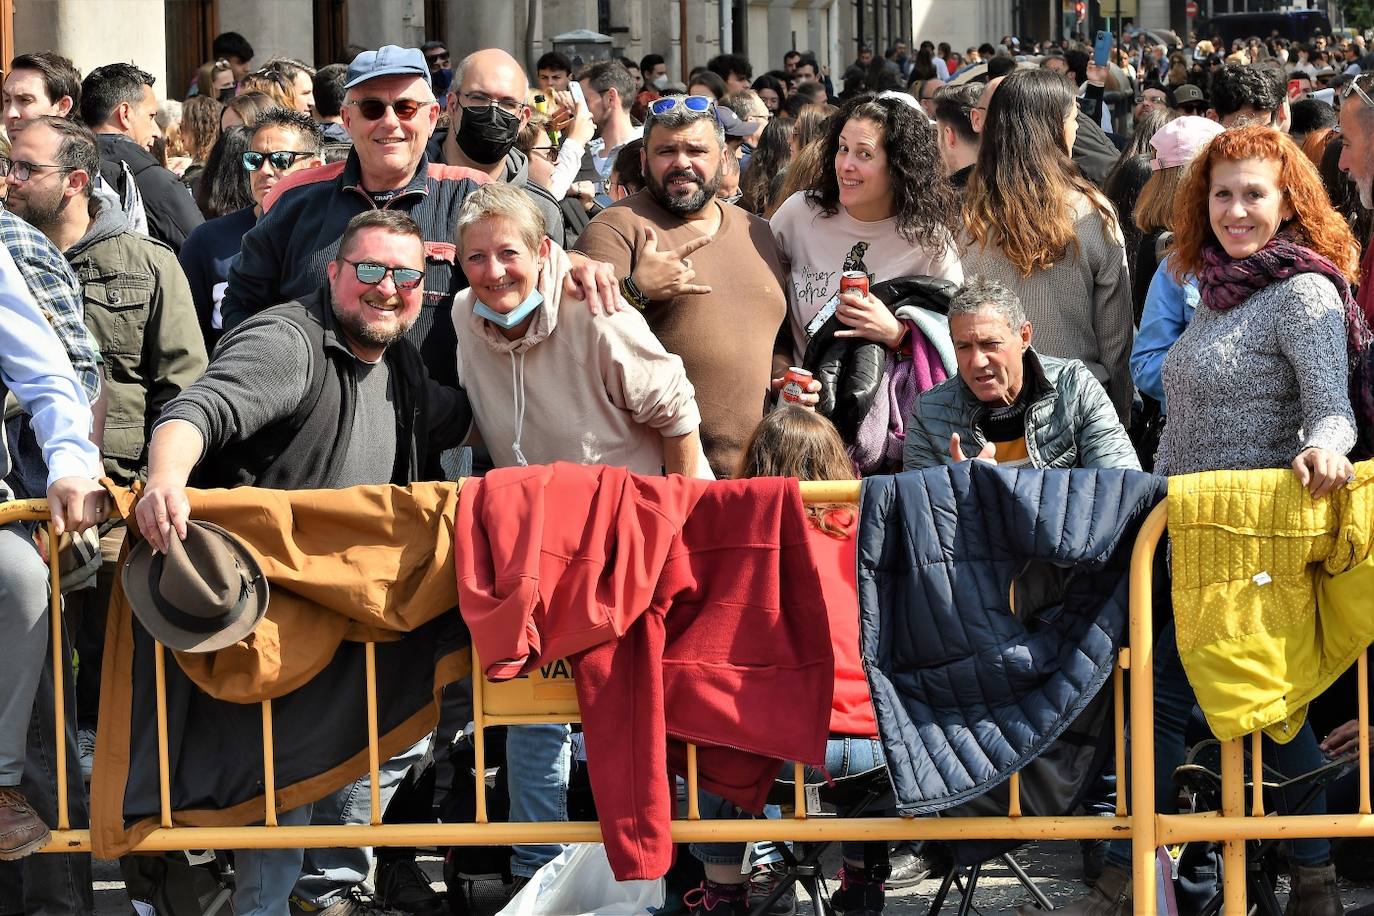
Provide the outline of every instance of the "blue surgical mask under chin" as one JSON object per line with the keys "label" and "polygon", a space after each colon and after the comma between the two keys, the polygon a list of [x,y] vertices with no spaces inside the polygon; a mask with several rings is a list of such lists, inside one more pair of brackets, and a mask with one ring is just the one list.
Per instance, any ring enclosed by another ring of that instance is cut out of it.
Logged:
{"label": "blue surgical mask under chin", "polygon": [[527,318],[544,303],[544,297],[539,290],[535,288],[521,304],[511,311],[505,314],[499,313],[491,309],[479,300],[474,304],[474,313],[478,316],[493,323],[504,330],[508,330],[518,325]]}

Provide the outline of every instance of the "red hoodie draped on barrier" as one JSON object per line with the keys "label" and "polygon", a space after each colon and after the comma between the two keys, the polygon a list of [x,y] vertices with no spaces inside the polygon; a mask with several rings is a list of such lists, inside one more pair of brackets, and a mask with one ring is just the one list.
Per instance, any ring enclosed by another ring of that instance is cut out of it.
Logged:
{"label": "red hoodie draped on barrier", "polygon": [[571,658],[587,747],[590,778],[611,866],[619,880],[658,878],[672,862],[670,827],[674,798],[667,772],[684,772],[685,742],[696,743],[701,786],[757,813],[783,761],[823,762],[831,708],[834,664],[820,580],[809,546],[806,516],[796,480],[769,478],[709,483],[680,477],[644,477],[617,468],[560,464],[499,470],[463,486],[454,539],[460,608],[488,677],[505,680],[561,657]]}

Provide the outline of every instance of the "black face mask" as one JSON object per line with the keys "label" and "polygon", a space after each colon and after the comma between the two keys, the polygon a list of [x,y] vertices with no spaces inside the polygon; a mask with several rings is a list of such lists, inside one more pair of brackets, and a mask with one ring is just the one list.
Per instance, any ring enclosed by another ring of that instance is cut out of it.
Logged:
{"label": "black face mask", "polygon": [[226,104],[234,98],[236,93],[235,88],[231,86],[220,90],[217,95],[218,100],[223,104]]}
{"label": "black face mask", "polygon": [[463,154],[476,163],[486,165],[501,162],[514,146],[520,129],[520,119],[493,104],[478,108],[461,107],[460,123],[455,135],[456,142]]}

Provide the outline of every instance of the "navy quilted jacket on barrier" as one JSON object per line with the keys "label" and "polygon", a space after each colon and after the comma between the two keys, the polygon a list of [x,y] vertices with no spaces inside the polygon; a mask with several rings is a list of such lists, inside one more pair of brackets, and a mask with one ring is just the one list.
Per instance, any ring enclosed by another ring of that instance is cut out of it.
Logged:
{"label": "navy quilted jacket on barrier", "polygon": [[[1128,567],[1135,532],[1149,510],[1165,496],[1165,479],[1136,471],[1003,469],[986,462],[968,461],[955,465],[868,479],[863,484],[858,554],[862,654],[900,814],[927,815],[982,796],[1043,752],[1073,721],[1105,683],[1128,629]],[[1018,616],[1011,612],[1009,593],[1014,578],[1050,574],[1060,579],[1062,601]]]}

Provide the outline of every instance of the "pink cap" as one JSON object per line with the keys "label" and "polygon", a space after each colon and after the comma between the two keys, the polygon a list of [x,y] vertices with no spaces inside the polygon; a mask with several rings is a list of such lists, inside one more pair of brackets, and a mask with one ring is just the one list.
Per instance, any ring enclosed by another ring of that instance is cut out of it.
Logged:
{"label": "pink cap", "polygon": [[1151,170],[1157,170],[1185,165],[1214,137],[1225,129],[1218,123],[1200,116],[1183,116],[1167,123],[1152,136],[1150,143],[1155,151],[1155,158],[1150,161]]}

